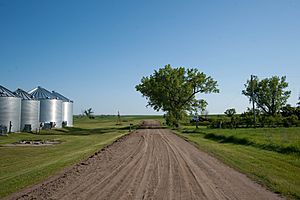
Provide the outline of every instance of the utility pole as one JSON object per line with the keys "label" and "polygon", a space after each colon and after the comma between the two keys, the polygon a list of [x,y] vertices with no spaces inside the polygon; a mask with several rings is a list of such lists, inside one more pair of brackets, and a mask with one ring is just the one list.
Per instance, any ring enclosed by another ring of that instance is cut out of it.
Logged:
{"label": "utility pole", "polygon": [[121,125],[121,118],[119,110],[118,113],[117,117],[118,117],[117,121],[117,125]]}
{"label": "utility pole", "polygon": [[251,75],[251,96],[252,100],[253,110],[254,124],[254,128],[256,128],[256,115],[255,108],[254,93],[254,81],[253,80],[255,76],[253,75]]}

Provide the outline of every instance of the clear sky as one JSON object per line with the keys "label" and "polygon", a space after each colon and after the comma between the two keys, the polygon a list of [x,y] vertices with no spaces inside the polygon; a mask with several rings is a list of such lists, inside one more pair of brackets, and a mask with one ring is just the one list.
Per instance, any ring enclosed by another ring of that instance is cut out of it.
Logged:
{"label": "clear sky", "polygon": [[96,114],[117,114],[118,109],[123,114],[157,114],[150,108],[145,108],[146,100],[134,89],[142,77],[152,74],[154,70],[169,64],[175,67],[180,66],[198,68],[218,81],[220,94],[199,95],[199,98],[204,98],[209,102],[208,113],[222,113],[228,108],[235,107],[238,112],[243,112],[249,105],[248,99],[241,94],[244,84],[252,73],[261,78],[286,75],[292,94],[288,102],[295,106],[300,90],[300,0],[225,0],[221,1],[211,0],[204,1],[196,0],[177,1],[173,0],[138,0],[134,1],[94,0],[83,1],[68,0],[0,0],[0,84],[11,90],[18,88],[29,90],[39,85],[49,90],[56,90],[74,101],[74,111],[76,115],[84,109],[92,107]]}

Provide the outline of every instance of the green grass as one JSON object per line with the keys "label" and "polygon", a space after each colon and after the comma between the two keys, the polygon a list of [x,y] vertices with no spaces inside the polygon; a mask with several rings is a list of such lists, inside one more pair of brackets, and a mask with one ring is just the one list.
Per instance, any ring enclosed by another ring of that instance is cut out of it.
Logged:
{"label": "green grass", "polygon": [[[253,129],[210,129],[202,128],[197,130],[191,127],[183,127],[178,134],[181,136],[186,138],[196,144],[201,149],[215,156],[222,161],[245,174],[275,192],[294,199],[300,199],[300,156],[298,151],[299,149],[300,137],[300,128],[275,128]],[[277,149],[285,149],[291,149],[291,151],[282,151]]]}
{"label": "green grass", "polygon": [[[122,121],[121,125],[116,125],[116,116],[102,116],[92,119],[75,117],[74,122],[75,126],[71,128],[57,129],[56,130],[42,131],[38,134],[22,133],[15,133],[11,134],[7,137],[4,136],[0,137],[0,194],[0,198],[8,195],[27,186],[31,185],[40,181],[61,170],[86,158],[106,145],[111,143],[119,137],[127,133],[128,133],[130,123],[131,124],[138,125],[143,118],[155,118],[159,119],[162,117],[150,116],[122,116]],[[20,140],[57,140],[61,141],[61,144],[51,146],[29,147],[6,147],[1,145],[8,144],[19,141]]]}
{"label": "green grass", "polygon": [[121,116],[121,125],[117,125],[117,120],[118,120],[117,116],[109,115],[104,115],[102,116],[96,116],[95,119],[81,118],[77,116],[74,119],[74,123],[81,127],[82,128],[94,128],[98,127],[105,128],[125,128],[129,128],[129,125],[132,124],[136,125],[140,123],[142,119],[154,119],[159,121],[163,124],[163,120],[162,116],[141,115],[139,115]]}
{"label": "green grass", "polygon": [[291,153],[300,154],[300,127],[282,128],[259,128],[255,129],[251,128],[229,129],[195,129],[191,127],[186,127],[182,129],[183,133],[197,133],[204,134],[205,139],[210,139],[222,143],[228,143],[248,145],[263,149],[265,149],[282,153]]}

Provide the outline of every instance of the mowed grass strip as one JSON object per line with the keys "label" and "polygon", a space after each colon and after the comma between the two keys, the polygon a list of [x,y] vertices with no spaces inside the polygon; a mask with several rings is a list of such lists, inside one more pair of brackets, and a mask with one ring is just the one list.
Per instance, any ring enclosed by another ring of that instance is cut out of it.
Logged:
{"label": "mowed grass strip", "polygon": [[[40,181],[61,170],[86,158],[106,145],[111,143],[128,132],[130,123],[135,125],[141,122],[141,117],[121,118],[127,122],[124,122],[120,125],[116,125],[116,117],[109,116],[111,117],[96,117],[95,119],[79,118],[75,118],[74,121],[75,126],[73,128],[69,128],[44,131],[38,134],[20,133],[15,133],[11,134],[7,137],[0,137],[0,198],[4,197],[27,186],[31,185]],[[31,146],[21,147],[7,147],[2,145],[14,143],[20,140],[58,140],[62,143],[56,145],[48,146],[41,146],[35,147]]]}
{"label": "mowed grass strip", "polygon": [[[207,134],[216,133],[216,130],[204,129],[198,130],[198,133],[193,133],[192,128],[185,127],[184,132],[176,132],[181,136],[196,144],[201,149],[215,156],[223,162],[247,175],[256,181],[266,186],[271,190],[293,199],[300,199],[300,156],[296,153],[280,153],[275,151],[258,148],[254,146],[235,143],[228,143],[204,137]],[[227,136],[231,134],[242,134],[237,137],[243,137],[242,135],[252,141],[263,142],[270,143],[269,139],[265,139],[266,135],[272,134],[273,142],[280,145],[281,141],[280,136],[276,135],[280,132],[280,128],[278,129],[266,129],[262,130],[258,129],[254,130],[249,129],[247,134],[245,130],[217,130],[217,131],[220,136],[223,132]],[[291,129],[284,129],[286,135],[287,133],[289,138],[298,138],[299,128]],[[300,141],[296,140],[296,147]]]}
{"label": "mowed grass strip", "polygon": [[193,127],[185,126],[182,130],[183,133],[195,133],[204,134],[204,137],[208,139],[214,140],[221,143],[229,143],[245,145],[250,145],[255,147],[282,153],[295,153],[300,155],[300,127],[282,128],[259,128],[255,129],[251,128],[227,129],[210,129],[204,128],[200,129],[196,129]]}

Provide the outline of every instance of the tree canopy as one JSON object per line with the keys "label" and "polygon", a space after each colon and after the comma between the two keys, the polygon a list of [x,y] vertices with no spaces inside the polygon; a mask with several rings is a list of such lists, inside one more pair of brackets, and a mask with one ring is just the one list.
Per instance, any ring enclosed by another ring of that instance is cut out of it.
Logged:
{"label": "tree canopy", "polygon": [[158,111],[162,110],[162,111],[166,112],[167,120],[168,124],[177,126],[179,121],[183,115],[186,111],[190,111],[203,110],[207,104],[206,100],[200,99],[196,99],[196,94],[201,93],[215,93],[219,92],[217,86],[217,82],[202,72],[195,68],[189,69],[185,69],[184,67],[172,68],[171,65],[167,65],[163,68],[158,69],[160,70],[155,70],[153,74],[148,77],[143,77],[140,84],[136,85],[136,90],[142,93],[142,94],[148,101],[147,106],[151,106],[154,110]]}
{"label": "tree canopy", "polygon": [[247,81],[245,85],[245,90],[242,91],[243,94],[249,98],[250,102],[254,101],[259,109],[265,114],[270,115],[274,115],[279,112],[282,107],[286,104],[288,98],[290,97],[291,91],[286,90],[287,86],[288,88],[288,83],[286,82],[286,78],[284,75],[283,77],[273,76],[273,77],[260,80],[256,77],[251,81],[252,80],[247,80]]}
{"label": "tree canopy", "polygon": [[235,115],[236,113],[236,112],[235,108],[229,108],[231,109],[227,109],[224,113],[225,114],[229,117],[231,117]]}

